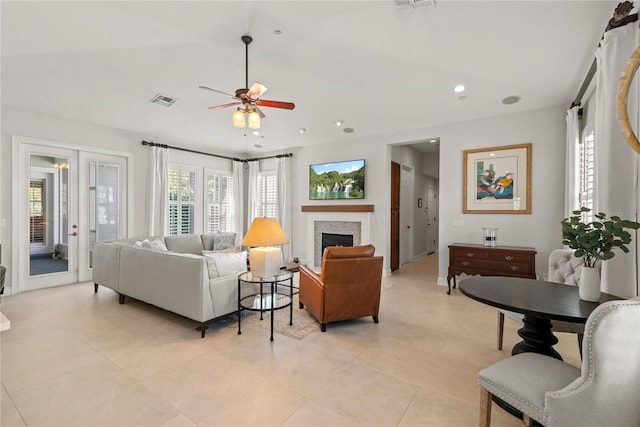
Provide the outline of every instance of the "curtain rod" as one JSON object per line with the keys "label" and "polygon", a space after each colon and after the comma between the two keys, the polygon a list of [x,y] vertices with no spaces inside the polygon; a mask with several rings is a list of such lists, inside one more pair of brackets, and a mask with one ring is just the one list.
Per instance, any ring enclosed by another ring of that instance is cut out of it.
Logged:
{"label": "curtain rod", "polygon": [[[638,20],[638,13],[628,15],[633,8],[633,2],[627,1],[619,3],[614,12],[613,16],[609,21],[607,26],[604,32],[617,28],[622,27],[630,23],[637,22]],[[582,99],[591,82],[597,71],[597,60],[594,58],[589,70],[581,86],[577,95],[570,108],[581,105]]]}
{"label": "curtain rod", "polygon": [[146,141],[142,141],[142,146],[158,147],[177,150],[182,151],[225,159],[233,161],[241,162],[246,163],[250,162],[275,158],[280,158],[293,157],[293,153],[288,153],[269,156],[256,158],[243,159],[210,153],[195,150],[163,144],[152,142]]}

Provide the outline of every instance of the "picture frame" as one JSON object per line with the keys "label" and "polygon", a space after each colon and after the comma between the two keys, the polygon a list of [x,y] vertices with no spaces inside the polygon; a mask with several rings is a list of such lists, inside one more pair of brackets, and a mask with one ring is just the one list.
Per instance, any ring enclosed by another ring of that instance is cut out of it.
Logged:
{"label": "picture frame", "polygon": [[463,213],[468,214],[531,214],[531,155],[532,143],[467,150],[463,151]]}

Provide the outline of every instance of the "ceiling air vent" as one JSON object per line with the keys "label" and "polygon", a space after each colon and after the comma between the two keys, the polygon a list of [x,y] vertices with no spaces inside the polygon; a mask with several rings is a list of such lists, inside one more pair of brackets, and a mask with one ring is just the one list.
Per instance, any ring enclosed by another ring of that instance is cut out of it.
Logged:
{"label": "ceiling air vent", "polygon": [[436,5],[436,0],[394,0],[396,7],[400,9],[407,9],[420,7],[424,7],[434,5]]}
{"label": "ceiling air vent", "polygon": [[156,95],[156,96],[152,98],[149,102],[158,104],[167,107],[171,107],[176,104],[179,100],[178,99],[169,97],[165,95],[159,94]]}

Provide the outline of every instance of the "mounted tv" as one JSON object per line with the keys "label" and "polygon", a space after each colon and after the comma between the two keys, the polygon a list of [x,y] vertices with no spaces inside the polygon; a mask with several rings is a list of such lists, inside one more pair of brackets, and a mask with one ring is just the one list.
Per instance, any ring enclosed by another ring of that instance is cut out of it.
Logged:
{"label": "mounted tv", "polygon": [[358,199],[364,199],[365,195],[365,160],[359,160],[345,161],[310,165],[309,170],[309,200],[315,200]]}

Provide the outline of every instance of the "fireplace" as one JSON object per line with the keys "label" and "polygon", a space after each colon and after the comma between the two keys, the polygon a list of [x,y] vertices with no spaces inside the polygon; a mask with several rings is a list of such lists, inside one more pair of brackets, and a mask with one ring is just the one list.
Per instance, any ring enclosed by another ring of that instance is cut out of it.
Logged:
{"label": "fireplace", "polygon": [[321,246],[321,253],[324,254],[324,249],[329,246],[353,246],[353,234],[342,234],[326,233],[322,233]]}
{"label": "fireplace", "polygon": [[370,212],[306,212],[307,238],[306,255],[304,259],[306,263],[316,269],[321,268],[323,248],[322,241],[322,234],[333,234],[352,235],[353,239],[352,246],[366,245],[370,243]]}

